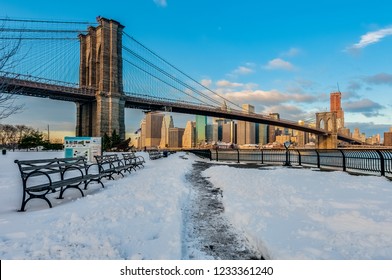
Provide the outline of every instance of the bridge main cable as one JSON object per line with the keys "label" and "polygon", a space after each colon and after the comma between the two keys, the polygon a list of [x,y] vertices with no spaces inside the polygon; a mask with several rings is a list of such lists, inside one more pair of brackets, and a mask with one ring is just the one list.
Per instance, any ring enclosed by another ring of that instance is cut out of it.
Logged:
{"label": "bridge main cable", "polygon": [[[210,92],[214,95],[217,96],[228,103],[232,104],[233,106],[242,110],[241,106],[235,103],[213,91],[200,83],[173,65],[144,45],[138,41],[133,37],[129,35],[125,32],[123,32],[124,35],[133,41],[144,49],[151,54],[183,75],[203,88]],[[217,103],[217,101],[211,97],[210,97],[203,93],[184,83],[186,87],[196,92],[201,95],[205,98],[215,103]],[[173,76],[169,74],[173,79],[174,77]],[[223,105],[220,102],[219,105]],[[177,80],[177,82],[182,82]]]}

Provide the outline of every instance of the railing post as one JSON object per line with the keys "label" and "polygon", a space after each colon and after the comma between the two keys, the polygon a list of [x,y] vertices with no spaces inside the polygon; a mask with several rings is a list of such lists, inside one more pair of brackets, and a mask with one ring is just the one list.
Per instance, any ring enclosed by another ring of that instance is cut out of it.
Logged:
{"label": "railing post", "polygon": [[298,154],[298,163],[300,167],[302,163],[301,160],[301,155],[300,150],[296,149],[298,150],[296,150]]}
{"label": "railing post", "polygon": [[264,164],[264,154],[262,148],[261,151],[261,164]]}
{"label": "railing post", "polygon": [[343,150],[339,149],[340,153],[341,152],[343,160],[343,171],[346,172],[346,157]]}
{"label": "railing post", "polygon": [[380,166],[381,176],[385,176],[385,159],[382,153],[378,150],[376,150],[376,151],[380,157]]}
{"label": "railing post", "polygon": [[238,148],[237,151],[237,163],[240,163],[240,153]]}
{"label": "railing post", "polygon": [[320,168],[320,156],[318,150],[316,149],[315,151],[317,155],[317,168]]}

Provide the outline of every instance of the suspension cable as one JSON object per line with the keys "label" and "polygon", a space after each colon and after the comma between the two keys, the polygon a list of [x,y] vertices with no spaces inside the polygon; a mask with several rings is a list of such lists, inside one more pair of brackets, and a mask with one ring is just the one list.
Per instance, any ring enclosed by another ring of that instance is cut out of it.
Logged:
{"label": "suspension cable", "polygon": [[126,59],[123,60],[127,62],[139,70],[151,76],[169,86],[191,97],[192,98],[197,100],[201,102],[203,104],[208,105],[210,104],[206,103],[199,99],[193,96],[192,96],[188,93],[186,93],[186,92],[163,80],[157,76],[143,69],[130,61]]}
{"label": "suspension cable", "polygon": [[40,23],[44,23],[63,24],[95,24],[97,23],[78,21],[68,21],[50,20],[44,20],[28,19],[24,19],[6,18],[0,18],[0,21],[11,22],[23,22]]}
{"label": "suspension cable", "polygon": [[131,36],[129,35],[125,32],[122,33],[129,38],[142,47],[150,53],[170,66],[188,78],[202,87],[210,92],[236,107],[243,109],[238,104],[234,103],[226,98],[213,91],[200,83],[173,65],[161,57],[151,50],[141,43]]}
{"label": "suspension cable", "polygon": [[140,60],[157,70],[171,79],[175,81],[185,87],[196,93],[197,93],[210,101],[219,105],[221,105],[218,101],[206,95],[190,86],[184,82],[175,77],[162,69],[136,53],[128,48],[124,46],[123,47],[126,51],[130,53]]}

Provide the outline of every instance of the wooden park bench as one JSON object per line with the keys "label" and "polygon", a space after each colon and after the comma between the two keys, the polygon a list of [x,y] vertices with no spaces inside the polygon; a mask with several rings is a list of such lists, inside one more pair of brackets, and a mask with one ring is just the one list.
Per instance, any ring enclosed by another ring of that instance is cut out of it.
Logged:
{"label": "wooden park bench", "polygon": [[104,186],[101,180],[101,175],[98,171],[93,173],[93,168],[94,164],[88,164],[84,157],[78,157],[74,158],[58,158],[46,159],[24,160],[14,160],[18,165],[23,184],[23,195],[21,207],[19,211],[25,211],[26,203],[32,199],[37,198],[45,200],[52,209],[52,205],[47,196],[48,194],[60,191],[59,198],[62,199],[65,190],[72,188],[79,190],[82,196],[84,196],[82,188],[86,190],[88,185],[94,181],[100,183],[104,188]]}

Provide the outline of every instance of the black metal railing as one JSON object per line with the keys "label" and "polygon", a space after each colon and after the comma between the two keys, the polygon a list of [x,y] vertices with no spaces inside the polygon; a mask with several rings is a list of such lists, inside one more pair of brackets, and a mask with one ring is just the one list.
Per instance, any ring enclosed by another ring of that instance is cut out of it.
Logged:
{"label": "black metal railing", "polygon": [[200,149],[186,150],[201,157],[217,161],[221,161],[241,163],[279,164],[285,164],[287,159],[290,165],[306,166],[327,169],[331,169],[357,173],[379,175],[388,177],[392,177],[392,149],[330,149],[326,150],[320,149],[288,149],[287,151],[283,149],[245,149],[241,150],[237,149],[218,150]]}

